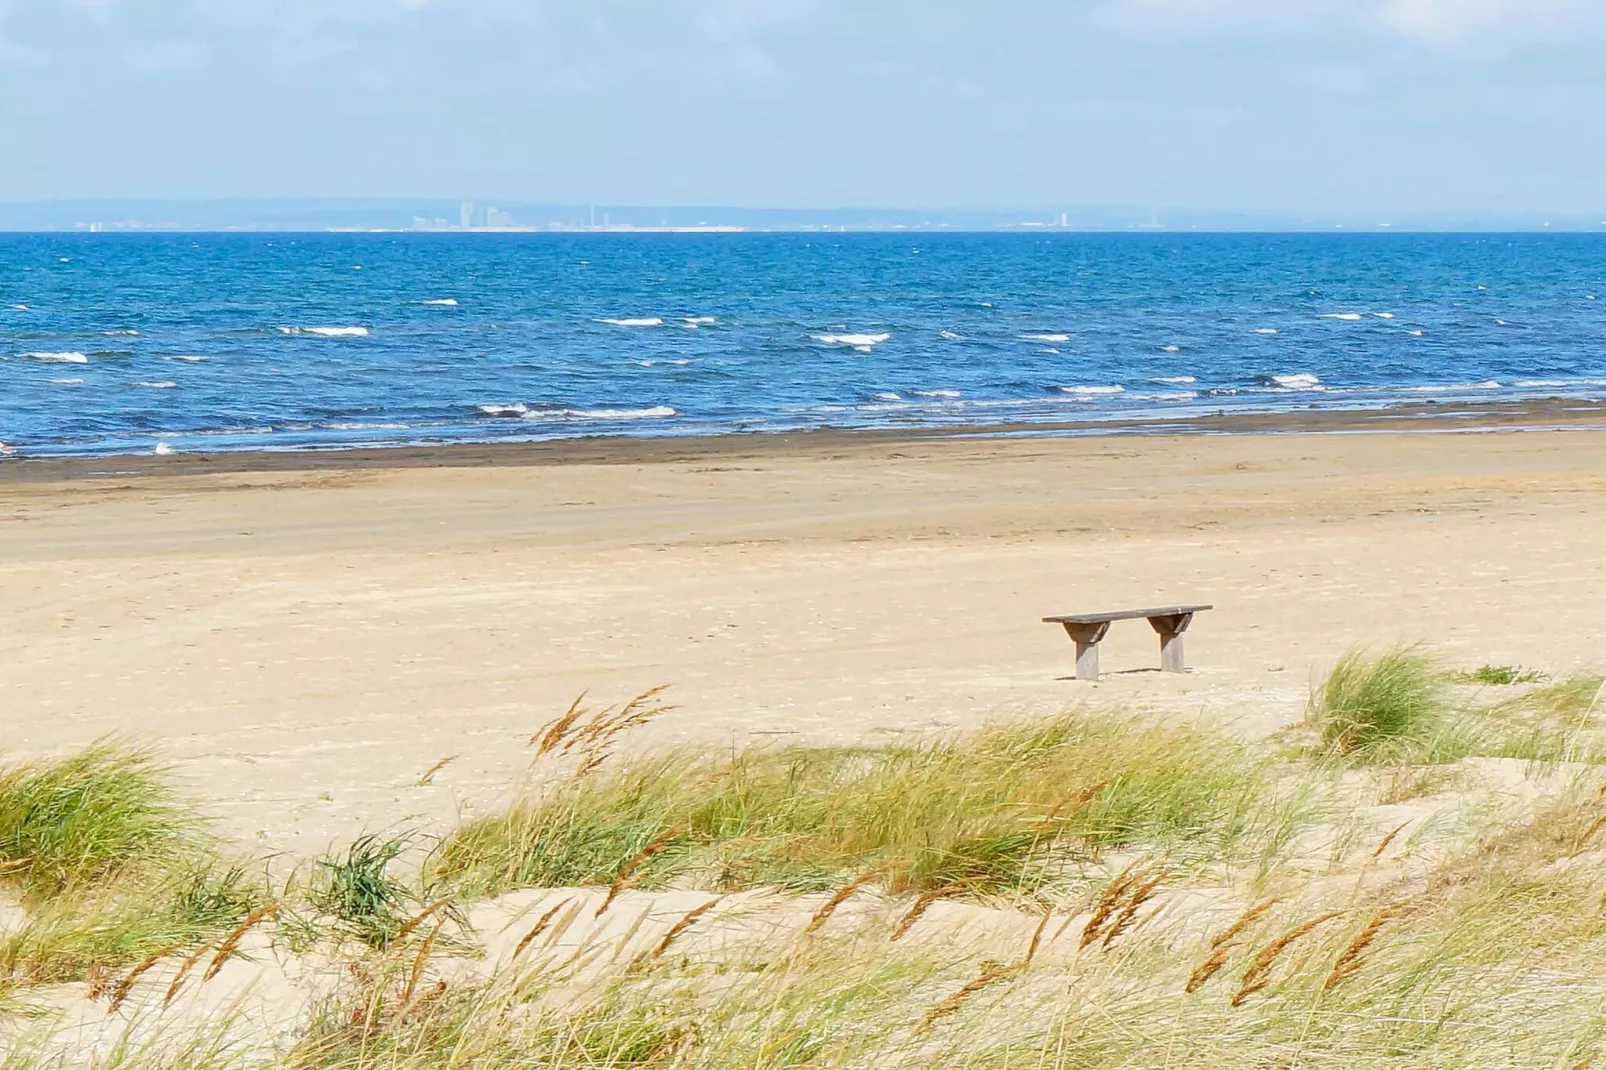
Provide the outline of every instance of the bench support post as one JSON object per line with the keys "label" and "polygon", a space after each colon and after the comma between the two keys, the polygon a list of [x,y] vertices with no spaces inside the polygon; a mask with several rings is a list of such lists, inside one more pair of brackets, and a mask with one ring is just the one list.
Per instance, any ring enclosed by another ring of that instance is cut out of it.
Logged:
{"label": "bench support post", "polygon": [[1183,636],[1193,619],[1194,613],[1185,613],[1166,616],[1148,618],[1149,622],[1160,638],[1162,671],[1181,674],[1186,671]]}
{"label": "bench support post", "polygon": [[1076,647],[1076,678],[1096,682],[1100,677],[1098,645],[1108,632],[1110,626],[1109,622],[1086,623],[1074,623],[1066,622],[1063,626]]}

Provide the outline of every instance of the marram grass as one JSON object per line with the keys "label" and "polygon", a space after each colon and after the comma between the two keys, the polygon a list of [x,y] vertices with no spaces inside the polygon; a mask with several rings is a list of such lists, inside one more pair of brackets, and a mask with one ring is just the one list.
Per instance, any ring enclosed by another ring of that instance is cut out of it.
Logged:
{"label": "marram grass", "polygon": [[800,890],[827,889],[874,870],[879,885],[896,894],[957,886],[975,894],[1028,894],[1051,878],[1055,865],[1134,846],[1156,846],[1220,858],[1234,855],[1272,816],[1274,798],[1268,764],[1233,744],[1190,729],[1154,726],[1121,717],[1074,713],[1040,721],[996,725],[977,734],[919,744],[857,749],[790,748],[741,750],[709,756],[683,751],[583,776],[536,783],[503,814],[477,820],[452,833],[437,850],[430,871],[441,887],[466,895],[492,895],[515,888],[613,884],[628,867],[632,885],[649,888],[678,884],[727,891],[773,885]]}

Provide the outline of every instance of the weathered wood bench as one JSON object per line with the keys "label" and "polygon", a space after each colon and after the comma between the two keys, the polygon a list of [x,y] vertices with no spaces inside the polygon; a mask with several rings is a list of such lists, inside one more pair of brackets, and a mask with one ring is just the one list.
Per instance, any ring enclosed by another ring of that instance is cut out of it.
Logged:
{"label": "weathered wood bench", "polygon": [[1113,621],[1146,618],[1160,638],[1162,671],[1178,673],[1186,671],[1183,638],[1196,613],[1214,609],[1210,604],[1139,609],[1125,611],[1045,617],[1043,622],[1061,624],[1076,646],[1076,678],[1097,681],[1100,675],[1098,647]]}

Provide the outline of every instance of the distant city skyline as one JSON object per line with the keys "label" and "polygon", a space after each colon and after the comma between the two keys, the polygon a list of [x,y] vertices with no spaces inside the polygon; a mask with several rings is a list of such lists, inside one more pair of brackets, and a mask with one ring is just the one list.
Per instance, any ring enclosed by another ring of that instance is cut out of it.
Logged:
{"label": "distant city skyline", "polygon": [[516,205],[719,205],[834,210],[836,206],[1019,206],[1074,213],[1079,205],[1133,205],[1140,212],[1384,221],[1449,216],[1606,218],[1606,23],[1601,0],[1011,0],[983,6],[958,0],[587,0],[0,0],[0,202],[409,199],[454,206],[432,214],[460,227],[460,200],[519,214]]}

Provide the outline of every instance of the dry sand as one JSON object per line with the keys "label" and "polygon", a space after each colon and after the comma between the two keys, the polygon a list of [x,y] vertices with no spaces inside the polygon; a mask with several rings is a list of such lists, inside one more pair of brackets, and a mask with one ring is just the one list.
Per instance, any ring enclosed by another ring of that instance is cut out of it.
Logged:
{"label": "dry sand", "polygon": [[[1313,674],[1352,642],[1426,639],[1453,665],[1517,662],[1560,674],[1598,662],[1606,581],[1606,430],[1490,434],[1320,434],[988,439],[837,435],[649,447],[481,451],[496,463],[424,468],[348,456],[220,465],[210,474],[193,462],[117,477],[120,461],[0,469],[0,741],[11,757],[61,751],[115,731],[157,743],[226,834],[305,856],[364,829],[433,828],[495,804],[525,764],[525,737],[583,690],[604,703],[665,683],[681,709],[650,729],[651,741],[854,740],[974,725],[996,713],[1055,710],[1087,698],[1267,732],[1299,716]],[[1215,602],[1189,635],[1190,675],[1159,675],[1156,640],[1142,620],[1116,625],[1104,646],[1105,682],[1070,681],[1071,645],[1042,615],[1173,602]],[[446,756],[457,756],[425,787],[417,777]]]}

